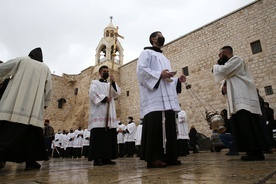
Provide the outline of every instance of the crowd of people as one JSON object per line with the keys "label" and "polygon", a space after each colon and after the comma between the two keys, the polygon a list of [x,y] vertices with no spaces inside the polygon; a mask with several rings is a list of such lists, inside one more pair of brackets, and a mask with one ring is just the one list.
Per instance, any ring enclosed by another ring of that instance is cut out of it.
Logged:
{"label": "crowd of people", "polygon": [[[51,157],[77,158],[86,157],[88,161],[93,161],[94,166],[115,165],[117,157],[133,157],[135,154],[145,161],[148,168],[161,168],[182,164],[178,157],[189,155],[189,144],[192,148],[194,153],[198,152],[196,145],[197,132],[194,126],[189,129],[186,112],[181,109],[178,99],[178,94],[182,92],[182,84],[186,82],[186,76],[182,74],[175,78],[176,72],[172,70],[170,61],[164,56],[161,49],[165,42],[165,38],[159,30],[149,35],[150,47],[145,47],[138,59],[136,72],[140,91],[140,122],[138,127],[132,117],[128,116],[128,124],[123,124],[117,120],[115,101],[121,94],[121,89],[107,66],[103,65],[99,68],[99,80],[92,80],[89,91],[89,99],[90,107],[88,125],[84,131],[81,126],[76,131],[71,128],[69,132],[60,130],[55,134],[48,119],[44,120],[44,111],[51,102],[52,83],[50,70],[44,62],[41,48],[37,48],[31,51],[27,57],[20,57],[0,64],[0,163],[3,168],[6,161],[17,162],[26,162],[26,170],[40,169],[41,165],[36,161],[47,160]],[[247,152],[240,159],[244,161],[266,160],[263,151],[270,151],[273,147],[271,136],[271,128],[274,122],[274,111],[269,107],[269,103],[265,103],[262,110],[262,99],[258,95],[253,78],[245,62],[239,57],[233,54],[233,49],[229,46],[224,46],[219,51],[219,60],[214,64],[212,72],[216,83],[222,83],[222,94],[226,96],[228,101],[227,106],[228,113],[224,112],[223,115],[226,122],[231,124],[231,138],[225,134],[220,136],[222,140],[227,139],[229,144],[229,150],[228,155],[235,155],[239,152]],[[27,141],[29,146],[24,146]]]}
{"label": "crowd of people", "polygon": [[[69,132],[65,130],[61,131],[60,128],[56,134],[55,135],[52,131],[52,134],[47,134],[47,130],[52,129],[54,129],[48,124],[47,126],[45,123],[44,134],[45,145],[48,152],[49,157],[58,158],[60,157],[65,158],[81,158],[82,156],[86,158],[88,157],[90,138],[90,131],[87,129],[82,130],[80,126],[76,131],[71,128]],[[46,120],[44,121],[48,121],[50,120]],[[46,144],[47,141],[48,144]]]}

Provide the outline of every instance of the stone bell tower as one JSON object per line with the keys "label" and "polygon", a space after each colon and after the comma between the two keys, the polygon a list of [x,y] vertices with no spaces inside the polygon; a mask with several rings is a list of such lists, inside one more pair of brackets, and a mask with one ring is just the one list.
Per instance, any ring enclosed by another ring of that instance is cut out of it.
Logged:
{"label": "stone bell tower", "polygon": [[[103,37],[100,41],[96,49],[95,62],[95,66],[94,71],[93,73],[97,72],[97,70],[100,66],[105,65],[107,65],[110,69],[111,67],[112,62],[114,62],[114,68],[112,68],[116,71],[119,67],[123,65],[123,56],[124,58],[123,52],[124,50],[119,41],[117,38],[118,37],[124,38],[122,36],[118,34],[118,27],[115,27],[112,22],[113,17],[110,17],[110,23],[105,27]],[[114,52],[114,48],[115,46],[115,50]]]}

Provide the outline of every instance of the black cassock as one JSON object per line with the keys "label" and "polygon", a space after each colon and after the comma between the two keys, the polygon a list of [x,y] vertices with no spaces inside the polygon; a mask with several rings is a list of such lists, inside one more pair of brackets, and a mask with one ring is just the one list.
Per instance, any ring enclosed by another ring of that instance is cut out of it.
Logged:
{"label": "black cassock", "polygon": [[90,147],[89,151],[88,160],[91,161],[97,159],[114,159],[118,158],[117,136],[117,133],[116,128],[108,129],[106,131],[106,128],[93,128],[92,130],[91,128]]}
{"label": "black cassock", "polygon": [[233,135],[234,141],[235,142],[237,147],[237,151],[242,152],[255,152],[267,150],[267,143],[266,145],[263,129],[263,127],[260,120],[260,116],[258,114],[254,114],[248,111],[244,110],[239,110],[237,113],[232,115],[230,119],[231,126]]}
{"label": "black cassock", "polygon": [[48,160],[49,158],[47,151],[45,147],[43,133],[43,128],[37,127],[31,125],[27,125],[19,123],[15,123],[7,121],[2,121],[1,119],[0,124],[0,161],[22,162],[29,162],[43,160]]}
{"label": "black cassock", "polygon": [[[162,117],[162,111],[151,112],[144,117],[143,121],[143,125],[141,145],[141,154],[140,159],[148,162],[152,162],[157,160],[161,160],[167,163],[173,163],[177,160],[178,156],[177,147],[177,136],[176,132],[175,113],[172,109],[167,111],[164,111],[166,120],[165,119],[166,141],[166,150],[164,150],[163,145],[163,140]],[[166,151],[166,153],[163,152]]]}

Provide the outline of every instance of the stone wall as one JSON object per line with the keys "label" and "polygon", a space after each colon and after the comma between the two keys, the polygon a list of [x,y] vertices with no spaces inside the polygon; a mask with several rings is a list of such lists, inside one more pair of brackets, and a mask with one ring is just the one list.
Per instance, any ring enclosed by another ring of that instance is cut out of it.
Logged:
{"label": "stone wall", "polygon": [[[189,74],[186,81],[192,85],[192,89],[186,90],[184,84],[182,88],[183,90],[179,97],[182,108],[187,112],[190,125],[194,125],[198,131],[208,135],[212,134],[205,120],[204,115],[206,109],[214,109],[219,111],[226,107],[226,99],[219,90],[219,84],[215,84],[211,70],[213,65],[218,59],[218,53],[220,48],[226,45],[232,46],[234,50],[234,54],[239,56],[245,60],[253,75],[256,85],[259,90],[262,97],[269,102],[271,107],[275,109],[276,105],[276,101],[275,94],[266,96],[264,90],[264,86],[271,85],[274,90],[276,89],[276,69],[275,54],[276,48],[275,41],[275,17],[276,3],[272,0],[262,0],[254,3],[246,7],[224,17],[194,31],[169,43],[162,48],[164,54],[171,62],[173,71],[178,70],[177,77],[182,73],[182,68],[188,66]],[[121,86],[124,90],[120,102],[120,107],[122,111],[120,118],[124,120],[130,115],[134,116],[137,121],[139,118],[139,90],[135,71],[136,69],[137,59],[120,68],[120,76]],[[260,40],[263,52],[256,54],[252,54],[250,43],[257,40]],[[129,98],[125,95],[128,90],[131,92]]]}
{"label": "stone wall", "polygon": [[[215,84],[211,70],[213,65],[218,59],[218,53],[220,48],[226,45],[232,46],[234,50],[234,54],[239,56],[245,60],[253,75],[256,85],[264,99],[269,102],[271,107],[276,109],[276,101],[275,94],[266,96],[264,90],[264,86],[271,85],[275,93],[276,87],[276,76],[275,53],[276,49],[275,30],[275,20],[276,4],[274,0],[260,0],[226,16],[168,43],[162,49],[165,56],[171,61],[172,69],[177,71],[177,77],[182,73],[182,68],[188,66],[189,74],[186,81],[192,85],[192,89],[186,90],[184,84],[182,87],[182,93],[178,95],[182,107],[188,114],[189,124],[195,126],[198,131],[210,136],[211,132],[204,118],[205,109],[214,109],[219,111],[226,107],[226,99],[221,94],[219,88],[219,84]],[[52,124],[55,128],[68,129],[71,127],[76,128],[80,125],[86,128],[87,124],[89,106],[88,91],[91,80],[98,78],[98,73],[92,72],[94,67],[97,68],[100,66],[93,66],[84,70],[78,75],[64,75],[61,77],[53,75],[53,97],[52,104],[46,111],[46,117],[50,118]],[[139,86],[137,81],[136,72],[137,59],[136,59],[120,67],[116,66],[114,75],[122,90],[122,94],[117,101],[117,116],[125,124],[128,116],[133,116],[135,121],[139,123],[139,106],[140,102],[139,91]],[[257,54],[252,54],[250,43],[257,40],[261,40],[262,52]],[[57,100],[62,97],[66,99],[63,109],[57,109]],[[74,95],[74,88],[78,88],[78,95]]]}

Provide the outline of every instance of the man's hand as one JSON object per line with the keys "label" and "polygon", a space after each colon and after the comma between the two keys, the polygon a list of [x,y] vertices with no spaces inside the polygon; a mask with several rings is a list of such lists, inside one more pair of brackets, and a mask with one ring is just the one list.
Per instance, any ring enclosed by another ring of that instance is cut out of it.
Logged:
{"label": "man's hand", "polygon": [[115,82],[114,76],[112,75],[110,75],[110,80],[111,82]]}
{"label": "man's hand", "polygon": [[186,82],[186,76],[184,75],[182,75],[178,78],[179,82],[183,83]]}
{"label": "man's hand", "polygon": [[111,102],[112,98],[113,97],[107,97],[107,102]]}
{"label": "man's hand", "polygon": [[169,72],[169,71],[167,68],[165,71],[164,69],[161,73],[161,78],[164,79],[168,78],[173,77],[173,74]]}

